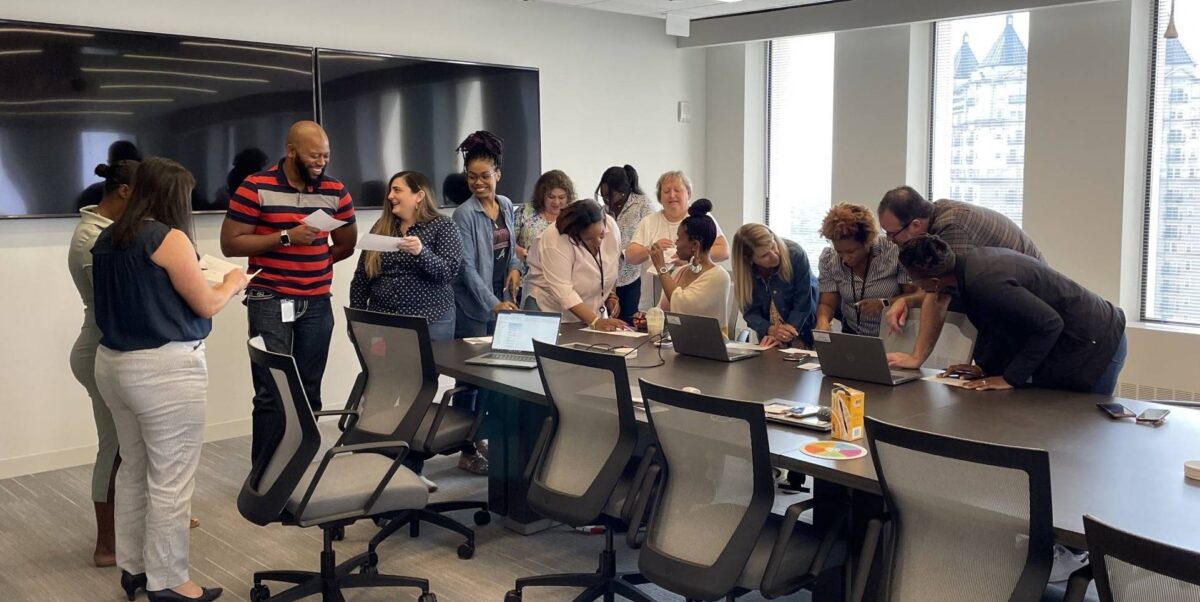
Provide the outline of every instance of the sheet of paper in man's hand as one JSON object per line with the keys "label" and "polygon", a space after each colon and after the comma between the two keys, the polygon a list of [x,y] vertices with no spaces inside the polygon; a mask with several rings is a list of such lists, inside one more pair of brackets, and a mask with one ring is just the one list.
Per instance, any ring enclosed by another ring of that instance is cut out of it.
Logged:
{"label": "sheet of paper in man's hand", "polygon": [[205,254],[199,261],[202,272],[202,274],[208,282],[218,284],[223,281],[225,274],[232,270],[244,271],[243,267],[239,265],[217,258],[211,255]]}
{"label": "sheet of paper in man's hand", "polygon": [[397,251],[402,239],[398,237],[393,237],[367,233],[360,238],[357,244],[358,249],[366,251],[377,251],[390,252]]}
{"label": "sheet of paper in man's hand", "polygon": [[321,231],[332,231],[348,223],[334,218],[324,211],[318,210],[307,215],[301,222],[307,225],[316,228]]}

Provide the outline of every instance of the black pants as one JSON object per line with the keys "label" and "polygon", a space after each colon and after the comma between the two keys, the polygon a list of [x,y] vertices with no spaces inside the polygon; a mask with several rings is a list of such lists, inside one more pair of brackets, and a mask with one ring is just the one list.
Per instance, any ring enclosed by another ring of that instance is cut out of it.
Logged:
{"label": "black pants", "polygon": [[616,317],[631,325],[633,314],[637,312],[641,296],[641,277],[625,286],[617,286],[615,290],[620,306],[620,313]]}

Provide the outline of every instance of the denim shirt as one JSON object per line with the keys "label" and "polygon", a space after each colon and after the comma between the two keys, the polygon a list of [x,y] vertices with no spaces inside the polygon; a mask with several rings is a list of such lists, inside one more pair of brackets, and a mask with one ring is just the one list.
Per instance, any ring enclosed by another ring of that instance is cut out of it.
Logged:
{"label": "denim shirt", "polygon": [[814,325],[819,291],[817,280],[813,274],[805,252],[796,242],[784,240],[790,260],[792,272],[792,281],[784,281],[777,270],[765,280],[756,274],[753,278],[752,298],[748,307],[744,308],[743,315],[746,322],[762,339],[771,325],[770,310],[772,300],[783,319],[797,329],[804,344],[812,347],[812,329]]}
{"label": "denim shirt", "polygon": [[[472,196],[453,211],[452,220],[460,231],[462,246],[462,265],[453,287],[457,304],[465,316],[477,321],[486,322],[491,319],[491,310],[500,301],[493,292],[493,224],[476,197]],[[506,197],[497,194],[497,201],[505,222],[511,233],[511,240],[515,245],[515,224],[512,202]],[[508,270],[520,269],[520,261],[510,247],[508,262]]]}

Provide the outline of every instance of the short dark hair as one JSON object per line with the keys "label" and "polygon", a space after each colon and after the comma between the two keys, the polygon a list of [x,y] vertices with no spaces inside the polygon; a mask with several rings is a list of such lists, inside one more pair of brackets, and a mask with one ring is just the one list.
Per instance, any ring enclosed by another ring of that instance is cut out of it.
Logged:
{"label": "short dark hair", "polygon": [[702,198],[693,202],[688,209],[688,217],[682,220],[681,225],[689,239],[699,242],[702,250],[706,252],[710,251],[717,237],[717,226],[709,214],[712,210],[712,202],[706,198]]}
{"label": "short dark hair", "polygon": [[481,130],[472,133],[466,137],[456,150],[463,154],[464,170],[468,164],[475,160],[486,160],[493,164],[494,169],[501,170],[503,155],[503,140],[489,131]]}
{"label": "short dark hair", "polygon": [[953,271],[956,261],[956,255],[947,243],[937,235],[922,234],[903,243],[900,247],[899,260],[911,276],[917,279],[942,276]]}
{"label": "short dark hair", "polygon": [[555,169],[546,172],[539,177],[535,184],[533,196],[530,201],[534,209],[539,212],[545,210],[545,196],[555,188],[561,189],[566,193],[568,206],[576,200],[576,193],[572,181],[563,171]]}
{"label": "short dark hair", "polygon": [[556,229],[559,233],[567,235],[572,241],[579,242],[585,229],[596,223],[602,222],[605,218],[604,211],[597,202],[591,199],[583,199],[569,205],[561,211],[555,223]]}
{"label": "short dark hair", "polygon": [[928,218],[932,215],[933,205],[929,202],[918,192],[910,186],[900,186],[885,193],[878,207],[878,215],[882,216],[885,211],[890,211],[900,222],[910,222],[915,219]]}

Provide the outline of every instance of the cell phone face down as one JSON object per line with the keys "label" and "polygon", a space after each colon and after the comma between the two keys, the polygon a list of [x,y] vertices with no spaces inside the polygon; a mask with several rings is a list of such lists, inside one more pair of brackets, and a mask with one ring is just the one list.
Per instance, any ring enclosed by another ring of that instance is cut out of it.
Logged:
{"label": "cell phone face down", "polygon": [[1137,416],[1136,421],[1144,423],[1157,424],[1161,423],[1170,412],[1165,409],[1147,409]]}
{"label": "cell phone face down", "polygon": [[1127,418],[1136,416],[1135,414],[1127,408],[1121,404],[1113,402],[1104,402],[1100,403],[1097,403],[1097,407],[1106,413],[1112,418],[1117,419]]}

